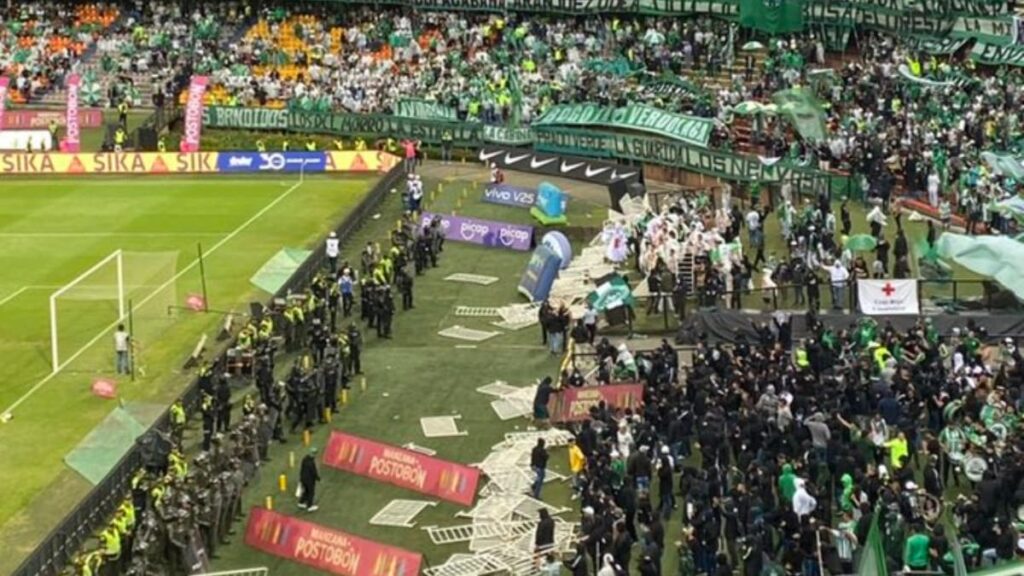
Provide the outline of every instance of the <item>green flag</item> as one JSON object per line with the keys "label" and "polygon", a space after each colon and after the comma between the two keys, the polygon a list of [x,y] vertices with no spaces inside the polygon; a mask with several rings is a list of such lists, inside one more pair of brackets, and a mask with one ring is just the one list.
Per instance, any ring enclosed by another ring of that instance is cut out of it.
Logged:
{"label": "green flag", "polygon": [[856,572],[857,576],[888,576],[888,571],[885,552],[879,527],[879,512],[877,509],[873,515],[867,539],[861,555],[859,564]]}
{"label": "green flag", "polygon": [[815,143],[820,143],[825,139],[826,133],[824,112],[817,100],[808,90],[797,88],[776,92],[772,98],[778,108],[778,113],[786,118],[791,122],[802,137]]}
{"label": "green flag", "polygon": [[740,25],[772,34],[792,33],[802,31],[804,27],[803,0],[740,0]]}

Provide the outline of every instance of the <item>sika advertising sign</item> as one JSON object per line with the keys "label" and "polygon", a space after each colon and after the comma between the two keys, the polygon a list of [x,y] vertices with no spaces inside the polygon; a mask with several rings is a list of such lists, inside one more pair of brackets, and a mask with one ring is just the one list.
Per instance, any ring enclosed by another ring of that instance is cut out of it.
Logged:
{"label": "sika advertising sign", "polygon": [[420,554],[357,537],[338,530],[284,515],[264,508],[255,507],[250,510],[245,539],[247,545],[262,551],[327,572],[343,576],[417,576],[423,559]]}
{"label": "sika advertising sign", "polygon": [[133,174],[152,174],[157,175],[195,173],[213,173],[218,171],[218,153],[97,153],[93,154],[83,153],[78,154],[64,153],[19,153],[0,153],[0,174],[22,175]]}
{"label": "sika advertising sign", "polygon": [[612,410],[629,408],[634,410],[640,407],[643,397],[643,384],[620,384],[604,386],[573,387],[567,388],[552,396],[549,406],[549,411],[553,422],[565,422],[585,420],[590,417],[590,409],[602,402]]}
{"label": "sika advertising sign", "polygon": [[474,500],[480,473],[477,469],[461,464],[427,456],[417,452],[336,431],[331,435],[324,453],[323,460],[325,465],[421,493],[430,495],[465,506],[471,506]]}
{"label": "sika advertising sign", "polygon": [[441,218],[446,240],[470,243],[491,247],[497,247],[523,251],[528,251],[532,248],[533,227],[502,222],[484,220],[453,215],[439,215],[432,213],[424,212],[421,217],[421,226],[427,226],[436,215]]}

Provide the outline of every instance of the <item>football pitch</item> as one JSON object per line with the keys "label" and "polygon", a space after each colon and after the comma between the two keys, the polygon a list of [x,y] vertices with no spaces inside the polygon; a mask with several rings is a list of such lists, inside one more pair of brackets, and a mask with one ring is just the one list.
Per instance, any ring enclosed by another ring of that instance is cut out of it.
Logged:
{"label": "football pitch", "polygon": [[[63,457],[118,404],[93,395],[89,389],[94,378],[115,379],[120,399],[130,405],[167,406],[194,378],[181,367],[201,334],[209,334],[211,346],[224,315],[195,313],[184,307],[187,297],[203,293],[202,269],[210,309],[247,311],[249,301],[265,301],[269,295],[250,284],[250,277],[282,248],[311,248],[372,189],[376,177],[305,177],[279,175],[248,178],[228,177],[4,179],[0,203],[0,397],[0,413],[11,412],[12,420],[0,426],[0,533],[48,531],[92,486],[65,466]],[[51,358],[50,295],[119,250],[124,255],[122,265],[126,299],[133,300],[138,370],[135,379],[115,376],[112,332],[118,321],[116,265],[104,264],[58,300],[59,371],[54,373]],[[197,257],[199,244],[204,252],[202,268]]]}

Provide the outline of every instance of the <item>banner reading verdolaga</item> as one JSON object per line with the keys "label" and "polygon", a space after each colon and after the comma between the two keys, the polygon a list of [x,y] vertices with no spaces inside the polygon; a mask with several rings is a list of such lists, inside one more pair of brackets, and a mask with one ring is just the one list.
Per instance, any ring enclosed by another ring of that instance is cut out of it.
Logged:
{"label": "banner reading verdolaga", "polygon": [[549,406],[549,413],[553,422],[568,422],[585,420],[590,417],[590,409],[602,402],[611,409],[635,409],[641,406],[643,395],[643,384],[618,384],[616,385],[584,387],[578,388],[572,387],[564,389],[552,396]]}
{"label": "banner reading verdolaga", "polygon": [[340,432],[333,431],[323,455],[324,464],[339,469],[466,506],[473,505],[481,471],[465,465],[427,456],[421,453]]}
{"label": "banner reading verdolaga", "polygon": [[246,544],[254,548],[283,558],[342,576],[416,576],[420,570],[422,556],[417,553],[354,536],[341,531],[280,514],[260,507],[255,507],[250,510],[245,537]]}

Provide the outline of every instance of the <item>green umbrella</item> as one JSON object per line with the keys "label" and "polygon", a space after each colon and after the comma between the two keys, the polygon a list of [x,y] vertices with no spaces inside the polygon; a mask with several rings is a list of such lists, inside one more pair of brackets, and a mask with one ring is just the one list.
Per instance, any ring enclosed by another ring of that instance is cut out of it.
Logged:
{"label": "green umbrella", "polygon": [[765,47],[762,43],[755,41],[751,41],[744,44],[741,48],[742,51],[754,51],[763,49]]}
{"label": "green umbrella", "polygon": [[844,246],[853,252],[864,252],[874,250],[877,244],[875,237],[867,234],[859,234],[848,237],[844,242]]}

